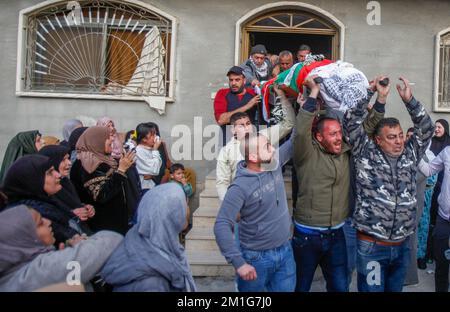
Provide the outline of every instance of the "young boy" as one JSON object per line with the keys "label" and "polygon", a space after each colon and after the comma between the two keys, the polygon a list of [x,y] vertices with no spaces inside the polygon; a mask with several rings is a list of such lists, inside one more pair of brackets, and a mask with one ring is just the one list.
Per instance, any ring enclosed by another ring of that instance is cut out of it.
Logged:
{"label": "young boy", "polygon": [[171,180],[176,182],[180,184],[183,188],[187,198],[189,198],[193,195],[193,191],[192,186],[191,184],[187,182],[187,180],[185,176],[185,169],[183,165],[179,163],[174,163],[170,168],[170,176]]}

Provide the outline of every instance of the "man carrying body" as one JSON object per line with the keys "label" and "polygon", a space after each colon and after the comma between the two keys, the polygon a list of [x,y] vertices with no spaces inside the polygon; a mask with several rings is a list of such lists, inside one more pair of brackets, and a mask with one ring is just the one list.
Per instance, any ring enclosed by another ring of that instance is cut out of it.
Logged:
{"label": "man carrying body", "polygon": [[[297,280],[296,291],[307,292],[310,288],[317,266],[320,265],[327,283],[327,290],[344,292],[348,290],[347,259],[346,243],[343,230],[344,223],[349,214],[350,172],[350,147],[343,141],[341,124],[338,120],[328,117],[323,117],[319,119],[314,129],[312,129],[314,119],[318,112],[317,97],[320,91],[320,86],[314,82],[314,77],[309,77],[304,84],[312,91],[299,112],[296,124],[297,134],[294,147],[294,163],[298,177],[299,185],[297,203],[294,212],[294,229],[293,246],[297,269]],[[370,131],[384,115],[379,107],[375,107],[362,126]],[[368,92],[373,94],[376,85],[372,84]],[[384,92],[383,88],[377,86],[378,92]]]}
{"label": "man carrying body", "polygon": [[[434,127],[430,118],[423,107],[412,95],[408,80],[400,78],[405,86],[397,85],[397,89],[413,121],[415,130],[413,135],[406,143],[403,132],[398,120],[394,118],[384,118],[376,126],[374,140],[369,139],[367,134],[361,126],[362,121],[366,112],[366,106],[363,102],[345,113],[344,131],[352,147],[352,153],[356,171],[356,205],[353,218],[353,222],[357,230],[357,251],[358,290],[368,292],[401,291],[409,263],[410,254],[408,238],[415,230],[416,207],[417,203],[416,194],[416,179],[417,165],[424,154],[433,134]],[[384,107],[390,86],[386,85],[387,92],[379,93],[375,107]]]}
{"label": "man carrying body", "polygon": [[303,63],[306,59],[306,56],[311,53],[311,49],[308,45],[304,44],[302,44],[299,48],[298,52],[297,53],[297,60],[299,63]]}
{"label": "man carrying body", "polygon": [[270,60],[266,57],[267,51],[264,45],[259,44],[252,47],[249,58],[246,62],[241,65],[244,71],[244,75],[246,79],[246,86],[250,87],[259,86],[262,81],[266,81],[272,78],[272,74],[273,66]]}

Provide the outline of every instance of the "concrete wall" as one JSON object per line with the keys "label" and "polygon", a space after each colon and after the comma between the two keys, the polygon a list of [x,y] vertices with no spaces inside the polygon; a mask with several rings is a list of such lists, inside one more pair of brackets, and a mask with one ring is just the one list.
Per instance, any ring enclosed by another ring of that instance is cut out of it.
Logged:
{"label": "concrete wall", "polygon": [[[202,0],[191,1],[179,0],[143,0],[178,18],[179,27],[176,57],[176,74],[175,103],[168,104],[166,115],[160,116],[143,102],[137,102],[15,97],[17,30],[19,10],[41,2],[29,0],[15,1],[1,0],[0,25],[1,32],[0,37],[0,160],[10,138],[21,130],[39,129],[44,135],[60,135],[64,120],[81,115],[90,116],[94,118],[107,115],[115,119],[119,132],[134,128],[137,123],[145,121],[154,121],[160,125],[164,138],[171,144],[170,131],[174,124],[185,124],[192,127],[194,116],[202,116],[204,125],[214,123],[211,94],[226,83],[225,71],[233,64],[235,47],[235,22],[249,11],[269,2],[264,0],[230,0],[224,1]],[[345,45],[345,60],[352,63],[369,77],[382,73],[395,77],[403,74],[415,83],[414,93],[431,112],[432,102],[434,55],[434,39],[437,32],[450,26],[450,1],[431,0],[426,2],[415,0],[381,1],[381,26],[370,26],[366,24],[367,1],[337,0],[309,1],[303,1],[319,7],[337,17],[346,26]],[[392,90],[386,114],[399,117],[405,128],[410,126],[410,121],[396,91]],[[195,167],[200,181],[216,164],[212,161],[194,161],[186,163]],[[446,114],[433,114],[434,118],[440,117],[447,118]]]}

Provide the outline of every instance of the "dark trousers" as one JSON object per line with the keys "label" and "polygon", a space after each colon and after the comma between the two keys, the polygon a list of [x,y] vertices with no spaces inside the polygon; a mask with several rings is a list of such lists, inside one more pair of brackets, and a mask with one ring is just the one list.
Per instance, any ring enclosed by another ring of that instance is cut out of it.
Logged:
{"label": "dark trousers", "polygon": [[305,234],[295,230],[292,242],[293,246],[297,277],[296,292],[309,292],[317,266],[320,265],[327,285],[327,291],[332,292],[347,292],[349,287],[347,268],[347,250],[344,232],[342,228],[328,231],[327,233],[316,235]]}
{"label": "dark trousers", "polygon": [[449,249],[450,227],[450,221],[442,218],[438,215],[436,219],[436,223],[433,234],[433,245],[434,257],[436,262],[435,277],[435,292],[448,292],[449,282],[449,260],[445,256],[445,251]]}

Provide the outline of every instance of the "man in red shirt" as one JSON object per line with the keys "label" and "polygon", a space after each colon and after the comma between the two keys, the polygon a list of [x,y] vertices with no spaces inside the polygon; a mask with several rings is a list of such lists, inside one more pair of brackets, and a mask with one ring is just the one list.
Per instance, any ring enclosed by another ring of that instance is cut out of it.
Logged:
{"label": "man in red shirt", "polygon": [[222,127],[223,137],[223,145],[226,145],[226,137],[227,133],[226,128],[230,121],[230,117],[235,113],[240,112],[246,112],[249,116],[253,124],[264,124],[261,117],[261,114],[258,114],[257,106],[260,101],[260,96],[255,94],[252,89],[246,89],[244,86],[246,82],[242,68],[238,66],[234,66],[228,71],[227,75],[229,80],[229,88],[220,89],[217,93],[214,100],[214,112],[217,123]]}

